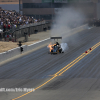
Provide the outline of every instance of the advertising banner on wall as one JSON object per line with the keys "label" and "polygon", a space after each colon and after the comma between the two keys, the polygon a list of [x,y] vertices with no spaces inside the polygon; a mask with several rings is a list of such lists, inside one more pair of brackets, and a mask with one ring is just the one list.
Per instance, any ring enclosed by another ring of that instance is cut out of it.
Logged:
{"label": "advertising banner on wall", "polygon": [[68,3],[68,0],[54,0],[54,3]]}
{"label": "advertising banner on wall", "polygon": [[78,3],[77,2],[83,3],[81,2],[92,2],[94,0],[68,0],[68,3],[76,3],[74,2]]}
{"label": "advertising banner on wall", "polygon": [[42,0],[42,3],[68,3],[68,0]]}
{"label": "advertising banner on wall", "polygon": [[68,0],[68,4],[69,3],[79,2],[79,0]]}
{"label": "advertising banner on wall", "polygon": [[52,0],[42,0],[42,3],[52,3],[54,1]]}
{"label": "advertising banner on wall", "polygon": [[80,4],[82,2],[92,2],[94,0],[79,0]]}
{"label": "advertising banner on wall", "polygon": [[68,0],[62,0],[62,3],[68,3]]}
{"label": "advertising banner on wall", "polygon": [[54,3],[61,3],[63,1],[61,0],[54,0]]}

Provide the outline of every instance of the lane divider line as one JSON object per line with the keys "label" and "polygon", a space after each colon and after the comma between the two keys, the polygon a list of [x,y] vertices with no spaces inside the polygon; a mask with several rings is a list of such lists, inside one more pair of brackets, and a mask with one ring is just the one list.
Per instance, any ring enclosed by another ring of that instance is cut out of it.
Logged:
{"label": "lane divider line", "polygon": [[[98,47],[100,46],[100,42],[99,42],[96,44],[92,47],[91,46],[91,50],[87,50],[88,52],[87,53],[83,53],[78,57],[66,66],[61,69],[53,75],[50,76],[54,76],[47,81],[41,85],[35,88],[34,90],[36,90],[40,88],[51,81],[52,80],[58,76],[60,76],[69,69],[81,60],[86,56],[89,54]],[[15,98],[11,100],[16,100],[34,91],[30,91],[16,98]]]}

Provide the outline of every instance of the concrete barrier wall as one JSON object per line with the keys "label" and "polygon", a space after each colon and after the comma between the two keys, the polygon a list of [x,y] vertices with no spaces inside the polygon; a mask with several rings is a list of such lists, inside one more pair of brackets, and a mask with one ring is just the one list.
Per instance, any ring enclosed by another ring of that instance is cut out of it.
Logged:
{"label": "concrete barrier wall", "polygon": [[41,46],[45,44],[46,43],[50,43],[50,38],[48,38],[42,41],[38,42],[37,42],[33,44],[27,46],[27,51],[29,51],[36,48]]}
{"label": "concrete barrier wall", "polygon": [[20,48],[18,47],[13,49],[12,49],[6,52],[0,53],[0,62],[4,61],[15,56],[20,54]]}
{"label": "concrete barrier wall", "polygon": [[[49,29],[49,28],[51,25],[51,23],[44,23],[42,24],[38,24],[34,25],[30,26],[32,25],[28,26],[27,25],[20,28],[14,31],[13,34],[16,34],[17,39],[18,38],[23,37],[24,32],[27,32],[29,34],[34,34],[35,33],[35,29],[36,30],[39,32],[44,30],[44,28]],[[34,22],[34,24],[35,24],[35,23]],[[27,27],[26,28],[26,26],[27,26]],[[21,33],[20,34],[20,32],[21,32]]]}
{"label": "concrete barrier wall", "polygon": [[[14,31],[13,33],[16,40],[16,41],[20,39],[18,38],[21,38],[21,40],[19,41],[25,42],[25,38],[24,31],[25,32],[27,33],[27,35],[35,34],[35,33],[44,31],[46,28],[48,31],[49,27],[50,29],[51,23],[45,23],[41,24],[37,23],[39,24],[36,23],[36,26],[34,22],[34,25],[30,25],[28,28],[27,24],[24,28],[23,26],[20,28]],[[24,37],[24,38],[23,38],[20,37]],[[27,26],[27,27],[26,28],[26,26]]]}
{"label": "concrete barrier wall", "polygon": [[[13,49],[12,49],[6,52],[0,53],[0,62],[4,61],[17,55],[20,55],[21,54],[20,49],[20,47],[18,47]],[[37,42],[33,44],[26,46],[28,45],[24,45],[22,46],[24,51],[22,52],[24,53],[31,50],[41,46],[47,43],[50,43],[50,38],[47,38],[47,39]],[[83,26],[73,29],[70,31],[73,32],[79,30],[86,29],[87,27],[87,25],[83,25]]]}

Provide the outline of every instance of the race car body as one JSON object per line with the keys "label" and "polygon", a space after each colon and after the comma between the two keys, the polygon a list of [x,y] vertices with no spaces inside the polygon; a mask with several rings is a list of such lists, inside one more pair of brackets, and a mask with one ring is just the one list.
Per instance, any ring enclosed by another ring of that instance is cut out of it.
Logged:
{"label": "race car body", "polygon": [[[48,46],[49,50],[49,53],[53,54],[64,53],[62,50],[62,49],[59,43],[57,41],[56,43],[52,45],[51,42]],[[61,37],[51,37],[52,40],[53,38],[55,42],[55,39],[58,39],[56,40],[61,39],[63,38]]]}

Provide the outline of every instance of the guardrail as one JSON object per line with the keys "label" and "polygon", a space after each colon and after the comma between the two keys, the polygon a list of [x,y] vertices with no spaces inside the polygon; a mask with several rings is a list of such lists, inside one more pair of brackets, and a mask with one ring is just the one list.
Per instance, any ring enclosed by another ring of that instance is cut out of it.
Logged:
{"label": "guardrail", "polygon": [[24,28],[35,26],[39,25],[46,24],[46,21],[42,21],[42,22],[33,23],[25,25],[21,25],[19,28],[19,29]]}

